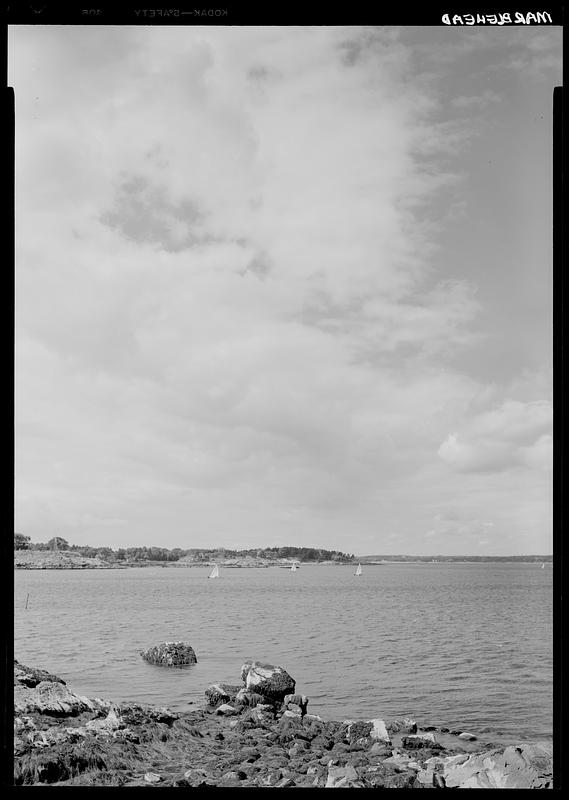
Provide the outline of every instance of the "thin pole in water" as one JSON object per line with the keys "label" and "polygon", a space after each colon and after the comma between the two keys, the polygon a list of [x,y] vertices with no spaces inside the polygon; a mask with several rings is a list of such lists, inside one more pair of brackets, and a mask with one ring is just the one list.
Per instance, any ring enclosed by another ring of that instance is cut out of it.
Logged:
{"label": "thin pole in water", "polygon": [[26,603],[25,608],[27,611],[28,606],[29,594],[28,592],[26,599]]}

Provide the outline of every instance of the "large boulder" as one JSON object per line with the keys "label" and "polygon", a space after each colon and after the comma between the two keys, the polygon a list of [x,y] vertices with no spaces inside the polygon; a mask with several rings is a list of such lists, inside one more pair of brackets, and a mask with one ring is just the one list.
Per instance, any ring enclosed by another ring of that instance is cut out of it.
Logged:
{"label": "large boulder", "polygon": [[282,702],[286,695],[295,693],[296,682],[282,667],[254,661],[252,662],[246,662],[241,669],[241,677],[245,684],[245,688],[263,696],[271,700]]}
{"label": "large boulder", "polygon": [[196,655],[193,649],[189,644],[179,641],[175,642],[165,642],[139,652],[143,659],[150,663],[162,666],[184,666],[197,663]]}
{"label": "large boulder", "polygon": [[63,684],[58,682],[42,681],[32,689],[22,686],[16,686],[14,690],[14,709],[16,714],[25,714],[36,713],[54,716],[74,716],[87,711],[93,711],[100,707],[102,701],[98,702],[88,698],[74,694]]}

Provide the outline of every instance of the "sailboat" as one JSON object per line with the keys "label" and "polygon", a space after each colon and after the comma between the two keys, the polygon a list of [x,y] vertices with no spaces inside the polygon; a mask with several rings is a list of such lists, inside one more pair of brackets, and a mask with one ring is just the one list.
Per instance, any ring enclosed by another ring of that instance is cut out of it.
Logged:
{"label": "sailboat", "polygon": [[208,578],[218,578],[219,576],[219,569],[217,565],[218,564],[216,564],[211,572],[208,576]]}
{"label": "sailboat", "polygon": [[359,563],[355,573],[353,574],[356,576],[361,576],[362,574],[362,568],[361,563]]}
{"label": "sailboat", "polygon": [[542,563],[541,568],[544,569],[545,567],[545,563]]}
{"label": "sailboat", "polygon": [[298,568],[296,562],[293,562],[291,567],[291,571],[296,571]]}

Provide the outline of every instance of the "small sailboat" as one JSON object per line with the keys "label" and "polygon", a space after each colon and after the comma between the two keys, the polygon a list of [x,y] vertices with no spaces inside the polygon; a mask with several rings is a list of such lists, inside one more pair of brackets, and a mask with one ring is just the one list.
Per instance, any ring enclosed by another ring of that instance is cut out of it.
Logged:
{"label": "small sailboat", "polygon": [[361,563],[358,563],[358,566],[355,573],[353,574],[356,576],[361,576],[362,574],[362,568]]}
{"label": "small sailboat", "polygon": [[545,563],[542,563],[541,568],[542,569],[546,568],[545,567]]}
{"label": "small sailboat", "polygon": [[218,564],[216,564],[211,572],[208,576],[208,578],[218,578],[219,576],[219,569],[217,565]]}
{"label": "small sailboat", "polygon": [[291,567],[290,570],[292,571],[296,571],[298,568],[296,562],[293,562]]}

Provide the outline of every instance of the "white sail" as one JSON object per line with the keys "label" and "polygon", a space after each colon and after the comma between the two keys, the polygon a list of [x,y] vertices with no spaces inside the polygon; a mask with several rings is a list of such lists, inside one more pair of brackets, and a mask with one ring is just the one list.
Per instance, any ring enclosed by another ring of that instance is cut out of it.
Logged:
{"label": "white sail", "polygon": [[291,571],[296,571],[297,569],[297,565],[294,561],[291,567]]}
{"label": "white sail", "polygon": [[542,563],[541,568],[544,569],[545,565],[545,563]]}
{"label": "white sail", "polygon": [[355,573],[353,573],[357,576],[363,575],[362,574],[362,570],[361,563],[359,563]]}
{"label": "white sail", "polygon": [[215,565],[212,571],[208,577],[209,578],[218,578],[219,576],[219,569],[217,565]]}

